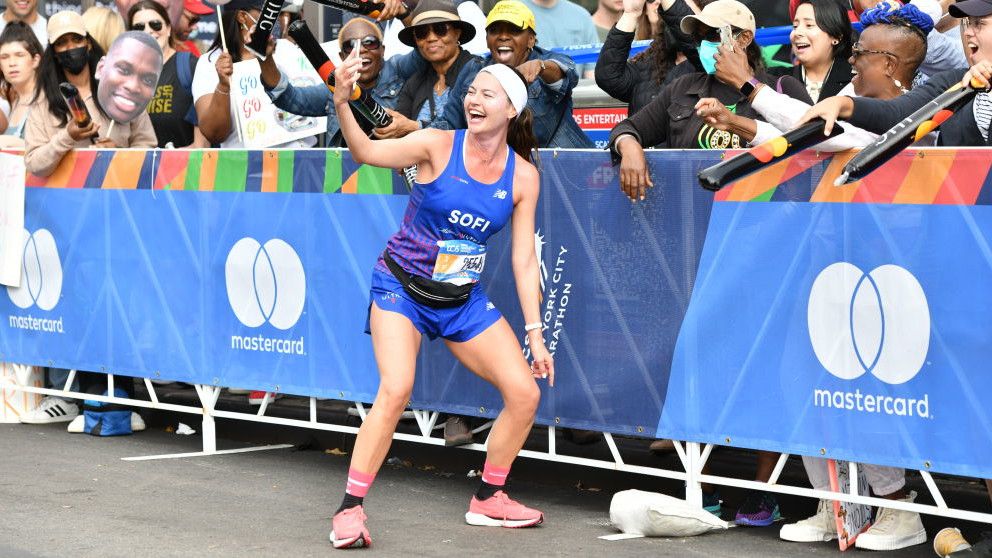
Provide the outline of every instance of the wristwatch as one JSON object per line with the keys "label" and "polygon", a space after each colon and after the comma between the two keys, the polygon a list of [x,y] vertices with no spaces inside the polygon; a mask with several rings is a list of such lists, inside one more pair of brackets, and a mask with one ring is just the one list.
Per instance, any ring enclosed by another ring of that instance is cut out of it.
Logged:
{"label": "wristwatch", "polygon": [[752,77],[740,87],[739,92],[746,98],[750,98],[754,92],[756,88],[761,82],[756,78]]}

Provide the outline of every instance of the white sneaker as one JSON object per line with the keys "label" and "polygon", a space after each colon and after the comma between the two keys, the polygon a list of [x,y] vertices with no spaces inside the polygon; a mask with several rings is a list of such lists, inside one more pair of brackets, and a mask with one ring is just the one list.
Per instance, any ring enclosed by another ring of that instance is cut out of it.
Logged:
{"label": "white sneaker", "polygon": [[78,415],[69,424],[67,428],[67,432],[72,433],[83,433],[85,425],[85,419],[84,415]]}
{"label": "white sneaker", "polygon": [[131,426],[132,432],[142,431],[146,429],[146,425],[142,417],[136,412],[131,412]]}
{"label": "white sneaker", "polygon": [[32,424],[41,424],[63,422],[69,422],[79,415],[79,408],[77,404],[54,396],[48,396],[41,401],[37,408],[21,416],[19,419],[21,423]]}
{"label": "white sneaker", "polygon": [[[927,542],[927,535],[919,514],[912,512],[879,507],[874,524],[865,532],[858,536],[855,543],[856,548],[870,550],[896,550]],[[914,502],[917,492],[913,491],[906,498],[899,501]]]}
{"label": "white sneaker", "polygon": [[837,538],[836,524],[831,501],[820,499],[816,514],[806,519],[790,524],[783,525],[779,535],[780,539],[793,542],[801,542],[805,543],[830,541]]}

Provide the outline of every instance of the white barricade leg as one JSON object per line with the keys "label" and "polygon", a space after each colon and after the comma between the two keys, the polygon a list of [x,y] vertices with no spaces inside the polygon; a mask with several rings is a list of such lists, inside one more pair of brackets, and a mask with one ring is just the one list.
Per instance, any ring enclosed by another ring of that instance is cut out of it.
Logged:
{"label": "white barricade leg", "polygon": [[702,507],[703,503],[703,493],[699,477],[703,465],[701,444],[694,442],[686,442],[686,488],[685,493],[686,497],[686,501],[690,506]]}
{"label": "white barricade leg", "polygon": [[216,440],[216,428],[214,414],[214,410],[221,388],[207,385],[194,385],[200,400],[203,410],[203,416],[201,424],[201,430],[203,449],[203,454],[207,455],[216,453],[217,449]]}
{"label": "white barricade leg", "polygon": [[[7,387],[3,387],[0,391],[0,423],[19,423],[21,416],[35,409],[42,399],[42,395]],[[27,386],[42,388],[44,379],[44,368],[10,363],[0,363],[0,383],[7,383],[19,386]]]}

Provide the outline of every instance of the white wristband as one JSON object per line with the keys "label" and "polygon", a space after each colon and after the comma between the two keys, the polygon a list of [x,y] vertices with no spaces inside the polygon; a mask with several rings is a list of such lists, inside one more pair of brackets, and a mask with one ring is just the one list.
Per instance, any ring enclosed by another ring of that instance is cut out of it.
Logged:
{"label": "white wristband", "polygon": [[525,332],[529,332],[532,330],[540,329],[543,327],[543,323],[539,322],[535,322],[537,323],[533,323],[527,324],[525,326]]}

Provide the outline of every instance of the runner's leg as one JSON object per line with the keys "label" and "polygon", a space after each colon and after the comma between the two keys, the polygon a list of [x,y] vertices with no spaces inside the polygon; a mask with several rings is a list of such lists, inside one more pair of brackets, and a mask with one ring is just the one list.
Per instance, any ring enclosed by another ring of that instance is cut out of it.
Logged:
{"label": "runner's leg", "polygon": [[540,399],[540,392],[529,366],[523,356],[521,346],[505,319],[500,318],[497,322],[470,340],[463,342],[445,341],[455,357],[470,370],[496,387],[502,395],[504,407],[498,416],[489,436],[487,461],[496,467],[509,468],[522,447],[531,429]]}
{"label": "runner's leg", "polygon": [[408,404],[414,383],[416,360],[421,341],[421,335],[408,318],[399,313],[382,310],[373,303],[371,309],[370,323],[373,348],[380,375],[380,383],[375,401],[359,431],[352,454],[351,468],[374,476],[384,460],[392,441],[392,437],[402,413]]}

